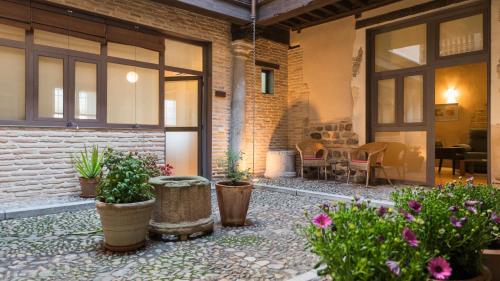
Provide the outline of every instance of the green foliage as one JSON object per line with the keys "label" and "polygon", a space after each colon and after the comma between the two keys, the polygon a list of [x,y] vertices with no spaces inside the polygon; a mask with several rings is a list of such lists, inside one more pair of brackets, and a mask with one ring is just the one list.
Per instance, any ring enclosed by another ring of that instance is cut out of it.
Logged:
{"label": "green foliage", "polygon": [[[427,276],[425,265],[432,255],[420,246],[416,248],[409,246],[402,236],[403,229],[411,225],[399,214],[389,209],[386,214],[381,215],[377,209],[369,206],[369,203],[361,203],[357,201],[350,205],[343,203],[331,206],[325,205],[321,207],[321,213],[326,214],[332,220],[332,224],[324,229],[312,223],[304,229],[309,248],[321,258],[318,267],[322,266],[318,273],[322,275],[329,275],[334,280],[350,281],[405,280],[425,280]],[[397,263],[400,269],[399,276],[390,270],[385,262],[392,261]]]}
{"label": "green foliage", "polygon": [[153,198],[153,187],[147,183],[150,176],[154,171],[148,168],[148,163],[136,153],[127,153],[117,152],[108,148],[104,154],[104,166],[107,170],[107,175],[101,182],[98,188],[96,198],[102,202],[119,204],[122,203],[132,203],[146,201]]}
{"label": "green foliage", "polygon": [[237,185],[239,182],[244,181],[249,179],[251,175],[250,169],[241,169],[239,165],[243,158],[243,153],[239,152],[231,151],[227,151],[226,154],[226,158],[218,161],[218,166],[225,170],[226,176],[231,185]]}
{"label": "green foliage", "polygon": [[103,153],[99,154],[99,150],[97,146],[93,145],[90,152],[90,154],[85,145],[84,150],[77,154],[72,156],[73,163],[76,170],[82,178],[89,179],[93,179],[97,178],[101,175],[102,171],[102,167],[104,154]]}
{"label": "green foliage", "polygon": [[397,208],[407,212],[411,212],[408,202],[413,199],[421,203],[423,209],[418,213],[413,212],[415,219],[423,223],[418,234],[425,248],[436,253],[436,255],[448,256],[453,270],[452,279],[466,279],[474,277],[480,273],[481,259],[481,251],[492,241],[499,238],[499,228],[491,219],[492,212],[499,210],[500,202],[500,193],[494,187],[485,185],[474,186],[470,180],[466,184],[460,183],[451,183],[426,191],[422,189],[408,188],[402,191],[394,193],[392,196]]}

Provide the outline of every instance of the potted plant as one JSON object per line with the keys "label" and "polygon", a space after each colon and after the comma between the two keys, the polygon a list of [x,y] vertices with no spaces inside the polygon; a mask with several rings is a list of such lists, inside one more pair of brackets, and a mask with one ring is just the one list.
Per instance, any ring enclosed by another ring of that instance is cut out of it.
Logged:
{"label": "potted plant", "polygon": [[107,149],[105,153],[103,166],[107,169],[107,174],[98,187],[96,204],[97,210],[100,216],[104,234],[104,247],[113,251],[128,251],[137,249],[145,245],[145,241],[149,222],[155,201],[153,193],[153,188],[148,182],[151,173],[158,172],[157,168],[151,169],[147,164],[143,157],[133,153],[122,153]]}
{"label": "potted plant", "polygon": [[475,188],[471,183],[464,184],[457,182],[438,186],[430,191],[426,191],[422,189],[409,188],[399,192],[393,193],[393,199],[397,207],[408,221],[420,224],[418,235],[421,237],[422,245],[428,250],[448,258],[451,271],[450,280],[491,280],[489,269],[482,265],[482,250],[499,235],[498,227],[492,224],[494,210],[488,209],[486,201],[481,201],[480,190]]}
{"label": "potted plant", "polygon": [[80,175],[79,179],[81,190],[81,197],[86,198],[91,198],[95,197],[95,191],[97,186],[98,186],[102,171],[103,154],[99,154],[98,146],[93,145],[90,154],[85,145],[83,152],[82,151],[78,154],[72,156],[73,161],[75,169]]}
{"label": "potted plant", "polygon": [[308,243],[308,247],[319,256],[319,262],[316,267],[320,276],[329,275],[332,280],[354,281],[391,280],[426,280],[429,274],[426,268],[428,263],[435,260],[431,252],[419,246],[419,242],[415,239],[415,230],[401,215],[389,208],[383,207],[370,207],[368,202],[361,202],[357,200],[350,204],[341,202],[336,204],[320,206],[319,213],[310,218],[307,213],[310,223],[304,230]]}
{"label": "potted plant", "polygon": [[245,170],[239,168],[239,163],[242,159],[242,154],[232,151],[226,152],[226,160],[219,161],[219,165],[226,170],[227,180],[216,183],[216,190],[217,198],[221,220],[223,226],[244,226],[251,196],[252,189],[252,185],[247,181],[250,177],[250,173],[249,169]]}

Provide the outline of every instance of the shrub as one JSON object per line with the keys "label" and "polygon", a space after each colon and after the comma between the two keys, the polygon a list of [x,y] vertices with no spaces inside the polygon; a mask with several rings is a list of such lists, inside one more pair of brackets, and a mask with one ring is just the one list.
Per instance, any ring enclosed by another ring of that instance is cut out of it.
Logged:
{"label": "shrub", "polygon": [[152,186],[148,184],[148,179],[153,172],[146,161],[135,153],[127,153],[117,152],[109,148],[104,152],[104,161],[103,165],[107,170],[106,176],[99,185],[96,198],[102,202],[119,204],[122,203],[132,203],[146,201],[153,198]]}
{"label": "shrub", "polygon": [[243,153],[239,152],[229,151],[226,154],[226,158],[218,161],[218,166],[225,170],[226,176],[229,182],[234,186],[238,185],[241,181],[249,179],[251,174],[249,169],[241,169],[239,165],[243,158]]}
{"label": "shrub", "polygon": [[93,145],[90,154],[85,145],[84,150],[77,154],[72,156],[72,160],[75,168],[82,178],[87,179],[93,179],[97,178],[101,175],[102,171],[102,167],[104,154],[100,154],[97,146]]}
{"label": "shrub", "polygon": [[410,238],[414,234],[409,223],[402,215],[382,207],[378,209],[368,206],[368,203],[361,203],[357,201],[350,206],[344,203],[331,206],[325,205],[321,207],[322,211],[312,219],[311,224],[304,229],[310,249],[320,257],[320,263],[317,265],[325,267],[317,272],[321,275],[330,275],[333,280],[357,281],[370,280],[425,280],[428,275],[426,271],[426,265],[431,257],[430,253],[418,245],[418,241]]}
{"label": "shrub", "polygon": [[499,192],[490,186],[474,186],[470,180],[466,183],[451,183],[426,191],[422,189],[408,188],[392,195],[397,208],[413,223],[418,222],[423,223],[418,233],[424,247],[435,254],[449,257],[453,272],[452,279],[467,279],[479,275],[481,268],[481,251],[499,235],[498,226],[493,217],[499,206]]}

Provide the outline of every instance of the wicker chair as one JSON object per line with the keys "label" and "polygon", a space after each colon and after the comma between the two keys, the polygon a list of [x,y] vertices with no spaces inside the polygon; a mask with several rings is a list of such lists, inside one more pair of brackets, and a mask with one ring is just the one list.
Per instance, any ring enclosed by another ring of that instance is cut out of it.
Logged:
{"label": "wicker chair", "polygon": [[304,167],[318,167],[318,180],[320,176],[320,170],[324,170],[325,180],[327,179],[327,168],[328,164],[327,159],[328,154],[327,150],[323,144],[319,142],[315,141],[304,141],[297,144],[296,147],[299,152],[301,163],[300,168],[300,172],[302,179],[304,176]]}
{"label": "wicker chair", "polygon": [[387,148],[387,144],[380,142],[372,142],[364,145],[355,150],[351,151],[349,154],[349,161],[347,177],[347,183],[349,183],[350,176],[351,170],[357,170],[366,171],[366,187],[368,187],[371,174],[373,169],[381,169],[389,183],[389,184],[393,185],[391,181],[387,175],[383,165],[383,160],[384,154]]}

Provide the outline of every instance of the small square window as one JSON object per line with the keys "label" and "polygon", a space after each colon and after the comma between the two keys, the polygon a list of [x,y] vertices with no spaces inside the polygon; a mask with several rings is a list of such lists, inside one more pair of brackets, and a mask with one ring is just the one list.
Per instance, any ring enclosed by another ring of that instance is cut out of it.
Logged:
{"label": "small square window", "polygon": [[273,94],[274,92],[274,78],[273,71],[271,70],[263,69],[261,72],[261,92],[264,94]]}

